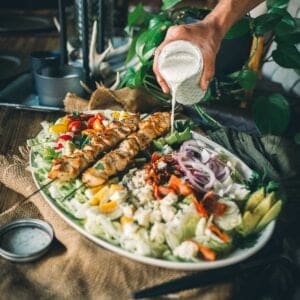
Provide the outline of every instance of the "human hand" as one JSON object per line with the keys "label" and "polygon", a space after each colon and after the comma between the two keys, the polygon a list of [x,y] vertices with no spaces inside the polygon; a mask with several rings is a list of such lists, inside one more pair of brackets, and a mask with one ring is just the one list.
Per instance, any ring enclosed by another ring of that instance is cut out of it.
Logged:
{"label": "human hand", "polygon": [[213,77],[215,72],[215,63],[216,55],[219,49],[223,36],[223,35],[216,25],[212,22],[208,21],[204,20],[194,24],[183,25],[173,26],[168,29],[165,39],[156,50],[154,58],[153,70],[157,80],[162,89],[165,94],[171,92],[165,80],[160,73],[158,67],[158,58],[159,54],[164,46],[173,41],[178,40],[184,40],[188,41],[192,43],[196,46],[200,48],[203,56],[204,66],[202,75],[200,81],[199,85],[202,90],[207,90],[210,81]]}

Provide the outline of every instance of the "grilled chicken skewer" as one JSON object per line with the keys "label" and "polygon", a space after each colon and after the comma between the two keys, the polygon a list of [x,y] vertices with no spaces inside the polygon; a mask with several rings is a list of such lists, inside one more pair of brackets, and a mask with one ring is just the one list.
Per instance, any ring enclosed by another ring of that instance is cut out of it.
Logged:
{"label": "grilled chicken skewer", "polygon": [[120,142],[133,132],[134,132],[138,129],[139,115],[133,115],[121,121],[114,121],[109,124],[103,132],[91,136],[91,140],[90,144],[84,146],[84,148],[75,150],[71,155],[53,160],[53,166],[48,174],[48,178],[53,179],[57,179],[62,182],[71,180],[77,177],[85,169],[95,161],[99,155],[112,149]]}
{"label": "grilled chicken skewer", "polygon": [[158,112],[155,113],[145,120],[140,122],[138,131],[129,135],[126,140],[122,141],[118,148],[110,152],[104,156],[92,167],[88,169],[83,173],[82,180],[87,186],[92,187],[103,184],[112,176],[125,169],[133,158],[142,150],[146,149],[154,139],[166,134],[170,129],[170,113],[166,112]]}

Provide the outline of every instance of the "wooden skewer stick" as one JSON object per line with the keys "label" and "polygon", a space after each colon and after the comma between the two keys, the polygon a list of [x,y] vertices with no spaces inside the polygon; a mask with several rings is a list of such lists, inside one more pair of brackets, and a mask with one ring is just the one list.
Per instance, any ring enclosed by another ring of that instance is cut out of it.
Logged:
{"label": "wooden skewer stick", "polygon": [[31,194],[25,198],[25,201],[29,199],[33,196],[35,195],[51,184],[56,180],[58,179],[52,179],[54,180],[50,180],[49,182],[42,186]]}

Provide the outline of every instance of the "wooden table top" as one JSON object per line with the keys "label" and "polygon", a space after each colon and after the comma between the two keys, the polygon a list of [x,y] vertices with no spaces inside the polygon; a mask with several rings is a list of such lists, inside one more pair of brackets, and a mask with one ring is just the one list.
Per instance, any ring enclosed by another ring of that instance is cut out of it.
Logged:
{"label": "wooden table top", "polygon": [[[18,155],[18,147],[25,144],[27,139],[34,137],[41,130],[40,123],[44,120],[53,120],[59,117],[62,113],[53,112],[49,113],[29,111],[25,111],[0,107],[0,154],[14,154]],[[24,35],[0,36],[0,48],[24,53],[27,55],[34,51],[43,50],[53,50],[58,49],[59,43],[58,33],[52,33],[33,35],[28,34]],[[10,207],[23,197],[0,184],[0,213]]]}

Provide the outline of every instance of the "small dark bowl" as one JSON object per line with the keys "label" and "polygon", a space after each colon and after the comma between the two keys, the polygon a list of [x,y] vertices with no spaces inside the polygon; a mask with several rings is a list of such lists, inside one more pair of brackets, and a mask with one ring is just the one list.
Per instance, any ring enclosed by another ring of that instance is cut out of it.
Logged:
{"label": "small dark bowl", "polygon": [[60,53],[55,51],[35,51],[30,54],[31,68],[33,84],[34,89],[36,89],[35,79],[36,73],[37,70],[42,68],[49,67],[54,67],[58,68],[60,63]]}
{"label": "small dark bowl", "polygon": [[37,93],[39,97],[39,102],[41,105],[50,106],[63,107],[63,100],[65,96],[68,92],[74,93],[80,96],[83,96],[84,92],[83,88],[81,87],[80,82],[83,78],[83,69],[72,66],[64,66],[59,68],[53,67],[48,67],[37,70],[35,78],[36,80],[36,85]]}
{"label": "small dark bowl", "polygon": [[55,51],[35,51],[30,54],[31,62],[31,68],[33,73],[37,71],[39,69],[43,67],[57,67],[59,66],[60,58],[60,53]]}

